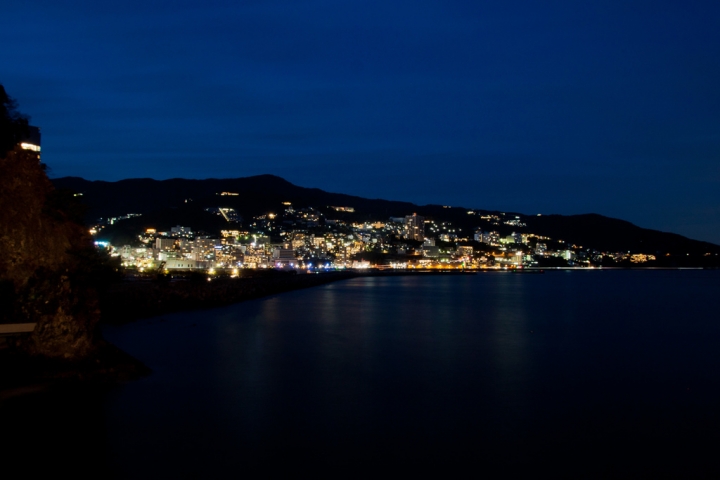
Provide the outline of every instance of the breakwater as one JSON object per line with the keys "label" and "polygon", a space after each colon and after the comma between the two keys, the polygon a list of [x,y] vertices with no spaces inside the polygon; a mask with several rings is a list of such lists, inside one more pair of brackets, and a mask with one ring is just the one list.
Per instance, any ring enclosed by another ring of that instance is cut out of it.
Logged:
{"label": "breakwater", "polygon": [[222,306],[288,291],[312,287],[357,276],[354,272],[345,271],[314,274],[294,274],[294,272],[276,272],[272,275],[246,278],[215,278],[210,281],[206,279],[186,279],[165,281],[149,280],[128,280],[112,286],[103,296],[101,300],[102,322],[116,324],[176,312]]}

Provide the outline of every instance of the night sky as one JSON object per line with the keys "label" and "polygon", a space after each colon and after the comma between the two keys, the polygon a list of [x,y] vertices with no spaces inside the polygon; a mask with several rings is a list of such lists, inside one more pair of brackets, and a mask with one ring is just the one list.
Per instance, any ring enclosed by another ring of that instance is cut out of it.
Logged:
{"label": "night sky", "polygon": [[370,197],[529,213],[597,213],[629,220],[639,225],[720,243],[720,1],[495,2],[438,0],[332,1],[122,1],[1,1],[0,82],[43,133],[43,158],[54,176],[80,176],[88,179],[237,177],[266,173],[279,175],[298,185]]}

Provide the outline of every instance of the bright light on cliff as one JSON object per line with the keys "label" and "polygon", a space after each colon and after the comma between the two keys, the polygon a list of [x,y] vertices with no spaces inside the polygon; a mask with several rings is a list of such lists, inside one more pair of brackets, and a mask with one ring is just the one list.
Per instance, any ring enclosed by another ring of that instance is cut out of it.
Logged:
{"label": "bright light on cliff", "polygon": [[40,146],[28,143],[21,143],[20,145],[22,149],[38,152],[42,151]]}

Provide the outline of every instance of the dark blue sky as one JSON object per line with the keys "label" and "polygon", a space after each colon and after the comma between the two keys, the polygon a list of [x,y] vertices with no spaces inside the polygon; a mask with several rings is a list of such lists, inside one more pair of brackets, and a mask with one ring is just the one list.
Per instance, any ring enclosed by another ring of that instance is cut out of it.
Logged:
{"label": "dark blue sky", "polygon": [[55,176],[73,175],[90,179],[235,177],[266,173],[279,175],[299,185],[364,196],[533,213],[598,213],[630,220],[636,224],[720,243],[720,2],[614,1],[352,1],[45,1],[24,0],[0,5],[0,81],[43,132],[43,157]]}

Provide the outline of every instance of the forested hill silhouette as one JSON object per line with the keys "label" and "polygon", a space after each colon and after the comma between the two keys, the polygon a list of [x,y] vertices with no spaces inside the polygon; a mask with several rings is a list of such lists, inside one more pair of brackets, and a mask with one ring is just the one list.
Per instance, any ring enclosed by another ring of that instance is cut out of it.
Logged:
{"label": "forested hill silhouette", "polygon": [[[528,232],[602,251],[683,254],[699,255],[720,253],[720,246],[706,242],[692,240],[677,234],[642,228],[629,222],[596,214],[570,215],[530,215],[474,209],[475,214],[469,216],[467,208],[436,205],[421,206],[406,202],[373,199],[328,192],[315,188],[299,187],[273,174],[231,179],[208,179],[202,180],[180,179],[161,180],[147,179],[130,179],[113,182],[84,180],[75,176],[53,179],[56,187],[81,193],[88,208],[87,222],[94,222],[98,219],[138,213],[143,216],[122,221],[114,228],[107,229],[107,234],[123,237],[142,228],[168,229],[176,225],[183,225],[213,233],[227,226],[221,216],[208,214],[205,209],[209,207],[232,207],[247,220],[254,216],[269,213],[282,213],[284,202],[291,202],[295,208],[313,207],[325,212],[328,217],[351,221],[385,220],[415,213],[439,221],[449,221],[471,238],[474,230],[479,227],[486,231],[495,230],[505,235],[513,232]],[[526,226],[520,228],[502,223],[502,219],[513,219],[517,215]],[[496,225],[481,219],[482,215],[500,215],[501,221]],[[355,208],[355,213],[333,211],[329,206],[346,206]],[[221,196],[222,192],[238,193],[232,196]]]}
{"label": "forested hill silhouette", "polygon": [[578,245],[588,246],[602,251],[615,252],[671,253],[675,254],[688,253],[693,254],[720,253],[720,246],[708,242],[693,240],[678,234],[642,228],[627,221],[592,213],[577,215],[556,215],[530,216],[525,219],[528,231],[555,239],[562,239]]}
{"label": "forested hill silhouette", "polygon": [[[308,188],[297,186],[277,176],[267,174],[233,179],[207,179],[203,180],[181,179],[158,180],[148,179],[128,179],[115,182],[89,181],[76,177],[65,177],[52,180],[56,187],[70,189],[83,194],[89,207],[88,220],[117,216],[132,213],[147,214],[158,209],[175,208],[191,203],[205,207],[218,206],[218,202],[237,209],[244,215],[266,214],[268,209],[279,211],[282,202],[291,202],[297,206],[356,205],[366,212],[391,215],[397,209],[397,215],[415,207],[412,203],[369,199],[341,194],[331,193],[315,188]],[[239,195],[219,198],[221,192],[233,192]]]}

